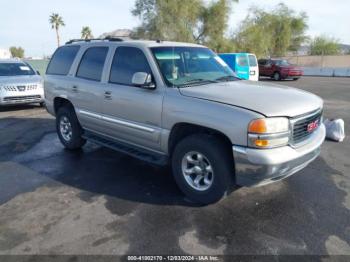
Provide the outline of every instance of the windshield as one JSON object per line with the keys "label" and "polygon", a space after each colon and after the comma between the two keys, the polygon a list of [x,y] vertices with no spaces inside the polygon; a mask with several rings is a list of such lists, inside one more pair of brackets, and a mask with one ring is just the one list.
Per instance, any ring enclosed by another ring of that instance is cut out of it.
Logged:
{"label": "windshield", "polygon": [[227,66],[225,62],[209,49],[198,47],[158,47],[156,48],[151,48],[154,56],[159,66],[161,72],[168,86],[173,86],[182,87],[190,85],[199,85],[213,82],[228,81],[234,81],[239,79],[231,69]]}
{"label": "windshield", "polygon": [[28,65],[21,63],[0,63],[0,76],[16,76],[31,75],[35,75],[35,73],[32,68],[31,69]]}

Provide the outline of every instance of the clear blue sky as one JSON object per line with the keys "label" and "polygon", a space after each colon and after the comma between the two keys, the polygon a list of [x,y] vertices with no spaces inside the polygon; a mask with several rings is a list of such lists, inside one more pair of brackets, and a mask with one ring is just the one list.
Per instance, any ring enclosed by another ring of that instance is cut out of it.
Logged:
{"label": "clear blue sky", "polygon": [[[98,36],[105,32],[125,28],[132,28],[139,24],[138,19],[132,16],[130,12],[134,4],[134,0],[44,0],[32,0],[28,1],[18,0],[0,0],[1,11],[0,22],[0,48],[7,48],[13,45],[18,45],[25,48],[27,56],[41,56],[44,54],[50,54],[54,51],[56,43],[55,34],[48,22],[49,15],[53,12],[56,12],[63,16],[66,26],[62,28],[61,32],[62,42],[66,41],[72,38],[78,38],[82,27],[87,25],[91,27],[94,35]],[[298,11],[306,11],[309,16],[309,29],[308,34],[313,36],[323,34],[335,37],[345,44],[350,44],[350,0],[269,0],[240,0],[240,3],[235,4],[230,23],[230,30],[234,30],[239,22],[246,16],[248,8],[254,4],[260,6],[269,8],[280,2],[284,2],[292,8]]]}

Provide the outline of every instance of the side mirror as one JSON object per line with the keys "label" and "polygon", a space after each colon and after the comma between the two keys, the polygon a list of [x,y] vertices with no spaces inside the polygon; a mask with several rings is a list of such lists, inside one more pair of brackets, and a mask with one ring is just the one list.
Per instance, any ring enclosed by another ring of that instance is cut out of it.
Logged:
{"label": "side mirror", "polygon": [[151,74],[150,74],[143,72],[138,72],[134,74],[132,80],[132,84],[137,87],[148,89],[155,89],[156,86],[155,85],[153,81],[152,83],[152,78]]}

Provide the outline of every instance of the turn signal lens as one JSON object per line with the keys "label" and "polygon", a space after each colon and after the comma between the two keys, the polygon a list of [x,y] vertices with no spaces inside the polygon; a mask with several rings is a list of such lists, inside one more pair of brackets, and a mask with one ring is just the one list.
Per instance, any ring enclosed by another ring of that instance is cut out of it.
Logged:
{"label": "turn signal lens", "polygon": [[267,118],[254,120],[249,124],[248,131],[250,133],[262,134],[266,133],[268,134],[275,133],[288,132],[289,130],[289,120],[286,118],[280,117],[276,117],[278,118]]}
{"label": "turn signal lens", "polygon": [[267,140],[255,140],[255,146],[260,147],[265,147],[269,146],[269,141]]}
{"label": "turn signal lens", "polygon": [[250,133],[266,133],[267,131],[266,123],[264,119],[258,119],[253,121],[252,121],[249,126],[248,131]]}

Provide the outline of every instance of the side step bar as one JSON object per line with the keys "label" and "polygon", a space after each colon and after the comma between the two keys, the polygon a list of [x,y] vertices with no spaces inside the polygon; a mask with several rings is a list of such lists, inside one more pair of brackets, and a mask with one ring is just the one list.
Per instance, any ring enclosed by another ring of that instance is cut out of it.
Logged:
{"label": "side step bar", "polygon": [[106,147],[131,156],[146,162],[161,166],[164,166],[168,164],[168,156],[161,154],[145,149],[141,148],[121,142],[113,140],[108,139],[101,136],[88,131],[85,131],[82,137],[93,143]]}

